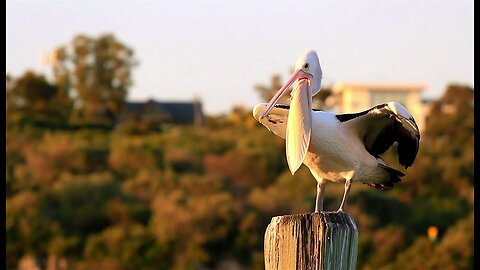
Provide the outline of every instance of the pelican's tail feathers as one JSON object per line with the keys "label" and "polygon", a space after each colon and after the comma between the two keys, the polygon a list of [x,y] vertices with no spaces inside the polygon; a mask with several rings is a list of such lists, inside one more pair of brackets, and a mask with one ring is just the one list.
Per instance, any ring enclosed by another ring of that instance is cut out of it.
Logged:
{"label": "pelican's tail feathers", "polygon": [[394,185],[395,184],[401,182],[400,176],[402,178],[405,174],[384,164],[379,163],[378,166],[383,169],[388,173],[388,178],[381,182],[377,183],[371,183],[373,182],[367,183],[363,183],[369,186],[374,187],[381,190],[386,190],[391,189]]}

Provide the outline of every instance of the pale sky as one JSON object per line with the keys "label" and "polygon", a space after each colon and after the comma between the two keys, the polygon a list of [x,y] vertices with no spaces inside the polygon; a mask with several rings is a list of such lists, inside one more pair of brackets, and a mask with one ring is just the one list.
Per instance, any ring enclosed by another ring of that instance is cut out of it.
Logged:
{"label": "pale sky", "polygon": [[473,20],[473,1],[231,1],[21,1],[7,0],[7,55],[6,71],[15,77],[30,69],[49,75],[50,69],[41,65],[41,52],[69,43],[76,34],[83,33],[94,37],[107,32],[112,33],[121,41],[133,49],[139,64],[133,71],[134,85],[130,90],[128,99],[137,101],[152,98],[165,101],[190,101],[196,96],[200,97],[207,114],[228,113],[235,103],[251,107],[261,101],[254,89],[255,84],[269,84],[272,74],[279,73],[285,81],[297,58],[308,48],[315,49],[318,53],[324,74],[323,84],[328,85],[341,81],[356,82],[383,82],[422,83],[429,86],[422,95],[427,98],[439,97],[449,83],[459,83],[473,86],[474,51]]}

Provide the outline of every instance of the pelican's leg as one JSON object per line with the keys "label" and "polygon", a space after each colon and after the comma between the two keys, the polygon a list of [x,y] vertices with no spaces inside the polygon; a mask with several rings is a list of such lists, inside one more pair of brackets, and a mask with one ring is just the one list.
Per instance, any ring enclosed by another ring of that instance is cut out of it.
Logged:
{"label": "pelican's leg", "polygon": [[319,213],[318,212],[323,210],[323,201],[325,193],[324,194],[325,186],[325,182],[321,181],[317,183],[317,191],[316,200],[315,213]]}
{"label": "pelican's leg", "polygon": [[351,179],[346,179],[345,184],[345,190],[344,192],[342,201],[340,206],[337,212],[343,212],[346,203],[346,199],[350,189],[351,185]]}

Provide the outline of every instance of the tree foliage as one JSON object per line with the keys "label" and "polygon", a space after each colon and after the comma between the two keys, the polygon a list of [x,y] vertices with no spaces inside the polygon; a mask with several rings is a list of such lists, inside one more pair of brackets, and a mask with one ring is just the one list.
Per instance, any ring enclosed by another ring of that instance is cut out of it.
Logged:
{"label": "tree foliage", "polygon": [[132,83],[131,72],[136,63],[133,54],[133,50],[110,34],[103,34],[96,38],[85,35],[77,35],[69,44],[59,47],[54,51],[52,65],[53,82],[48,81],[44,76],[36,74],[32,71],[27,71],[17,79],[6,74],[7,87],[6,91],[7,107],[7,125],[20,125],[31,124],[48,128],[65,128],[83,126],[87,125],[108,128],[112,127],[122,111],[128,91]]}
{"label": "tree foliage", "polygon": [[[49,257],[66,258],[70,269],[264,269],[263,254],[263,234],[272,216],[313,211],[316,183],[305,165],[292,177],[286,164],[283,140],[274,136],[254,120],[250,111],[237,109],[227,116],[209,117],[205,128],[172,126],[159,133],[132,134],[94,129],[45,131],[39,128],[20,130],[13,128],[7,130],[7,166],[6,269],[16,269],[22,257],[29,255],[44,261]],[[419,155],[401,183],[386,193],[360,184],[352,186],[348,211],[354,218],[359,228],[359,249],[357,269],[473,269],[473,154],[473,88],[450,85],[444,96],[433,104],[426,131],[422,135]],[[325,209],[336,209],[342,197],[343,185],[329,184],[326,190]],[[436,226],[439,233],[435,241],[427,239],[427,228]]]}
{"label": "tree foliage", "polygon": [[[270,101],[275,94],[283,85],[281,76],[279,74],[275,74],[271,77],[270,81],[270,85],[259,84],[255,86],[255,89],[263,101],[267,102]],[[279,103],[284,104],[289,104],[289,100],[288,100],[291,90],[290,88],[279,100]]]}
{"label": "tree foliage", "polygon": [[136,63],[133,54],[133,50],[110,34],[104,34],[96,38],[85,35],[79,35],[73,38],[70,44],[58,48],[56,52],[58,62],[54,67],[54,74],[58,85],[63,89],[71,89],[75,97],[75,108],[77,113],[76,116],[85,121],[95,123],[112,122],[117,118],[123,107],[129,88],[132,84],[131,72]]}
{"label": "tree foliage", "polygon": [[52,84],[42,75],[37,74],[32,71],[27,71],[18,78],[13,78],[7,75],[6,98],[7,125],[22,125],[28,123],[39,124],[45,126],[53,126],[63,124],[67,121],[70,105],[68,101],[64,99],[64,96],[56,85]]}

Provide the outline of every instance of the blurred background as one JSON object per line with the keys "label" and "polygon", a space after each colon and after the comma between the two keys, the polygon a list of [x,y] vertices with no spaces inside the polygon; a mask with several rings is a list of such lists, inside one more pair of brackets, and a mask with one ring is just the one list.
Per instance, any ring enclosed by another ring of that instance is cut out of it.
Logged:
{"label": "blurred background", "polygon": [[[360,111],[390,100],[399,101],[412,112],[421,130],[420,150],[413,166],[407,170],[402,182],[389,191],[380,191],[361,184],[353,184],[346,211],[354,217],[359,228],[357,269],[473,269],[474,138],[473,41],[473,1],[327,1],[323,2],[151,1],[17,1],[7,0],[6,69],[6,269],[64,270],[69,269],[263,269],[263,235],[272,216],[313,212],[317,184],[305,165],[292,177],[286,163],[284,141],[271,133],[251,116],[254,104],[268,101],[290,75],[297,57],[310,47],[318,52],[324,75],[322,89],[313,101],[316,108],[339,113]],[[343,194],[343,184],[327,184],[325,210],[336,210]],[[386,154],[394,167],[399,165]]]}

